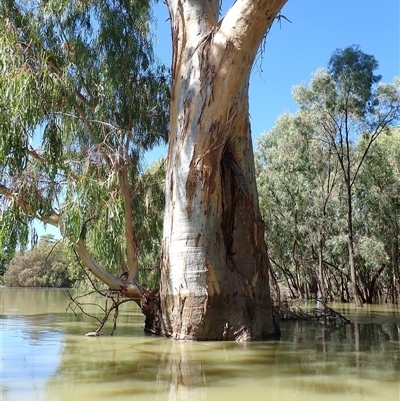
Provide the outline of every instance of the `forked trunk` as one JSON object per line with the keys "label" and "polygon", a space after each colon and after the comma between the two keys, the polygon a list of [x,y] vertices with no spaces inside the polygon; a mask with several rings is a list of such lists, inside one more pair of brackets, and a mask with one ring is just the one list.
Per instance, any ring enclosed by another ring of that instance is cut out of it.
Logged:
{"label": "forked trunk", "polygon": [[[236,2],[224,19],[217,23],[218,3],[212,7],[209,2],[188,1],[169,4],[173,36],[173,83],[171,105],[171,122],[166,187],[166,200],[160,294],[163,333],[176,339],[195,340],[244,340],[269,338],[277,335],[278,330],[274,324],[269,286],[269,267],[264,238],[263,224],[260,217],[256,187],[248,105],[248,90],[250,70],[259,44],[266,30],[285,1],[262,1],[256,4],[251,1]],[[247,8],[234,10],[239,6]]]}

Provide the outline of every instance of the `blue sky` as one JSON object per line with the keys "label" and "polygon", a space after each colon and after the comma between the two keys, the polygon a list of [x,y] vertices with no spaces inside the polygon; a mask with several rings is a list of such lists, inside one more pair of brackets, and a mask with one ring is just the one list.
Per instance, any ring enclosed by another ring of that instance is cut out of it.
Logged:
{"label": "blue sky", "polygon": [[[400,0],[289,0],[281,12],[291,23],[282,19],[281,24],[275,22],[268,36],[263,58],[256,63],[252,73],[250,87],[250,111],[253,137],[254,141],[264,132],[272,128],[278,116],[285,111],[295,112],[297,108],[291,97],[292,86],[309,81],[313,72],[320,67],[325,67],[333,51],[338,48],[344,48],[353,44],[359,45],[364,52],[375,56],[380,65],[379,71],[383,82],[392,82],[395,76],[400,76]],[[171,39],[167,8],[164,3],[160,2],[155,7],[155,16],[157,20],[156,33],[158,40],[156,51],[157,55],[165,64],[170,65],[171,59]],[[146,159],[150,162],[166,154],[166,148],[158,148],[148,154]],[[42,228],[38,226],[39,235],[43,234]],[[56,233],[50,228],[47,232]],[[222,6],[227,8],[226,1]]]}
{"label": "blue sky", "polygon": [[[310,81],[311,74],[320,67],[326,67],[331,54],[338,48],[344,48],[353,44],[360,45],[362,51],[375,56],[380,64],[379,72],[383,77],[382,82],[392,82],[394,77],[400,75],[400,0],[288,0],[281,13],[292,22],[290,23],[282,19],[281,24],[275,22],[268,36],[262,62],[257,62],[253,69],[250,86],[250,110],[253,139],[257,139],[262,133],[272,128],[278,116],[284,111],[296,112],[296,106],[291,95],[292,87],[301,83]],[[159,41],[155,52],[169,66],[171,58],[171,36],[166,5],[160,2],[155,8],[157,23],[156,33]],[[147,156],[150,160],[166,153],[166,148],[155,150]],[[225,8],[231,3],[223,2]]]}

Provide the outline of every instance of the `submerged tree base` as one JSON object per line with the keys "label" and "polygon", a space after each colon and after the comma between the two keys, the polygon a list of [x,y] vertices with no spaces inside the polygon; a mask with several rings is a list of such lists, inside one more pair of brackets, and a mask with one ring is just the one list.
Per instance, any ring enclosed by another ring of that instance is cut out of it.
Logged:
{"label": "submerged tree base", "polygon": [[[87,317],[94,319],[98,322],[98,326],[96,330],[87,333],[86,336],[91,337],[97,337],[102,334],[102,330],[111,316],[113,323],[112,329],[110,334],[113,335],[117,327],[116,325],[119,312],[119,308],[122,304],[133,301],[138,305],[145,318],[144,333],[152,335],[158,335],[170,337],[163,327],[161,314],[159,288],[150,291],[143,289],[142,297],[130,298],[125,296],[124,291],[112,290],[100,290],[94,286],[94,290],[75,297],[68,291],[64,292],[69,301],[66,311],[71,310],[77,318],[78,312]],[[104,307],[100,303],[86,302],[84,298],[95,293],[101,295],[104,299]],[[264,340],[278,340],[280,337],[280,331],[274,318],[274,324],[275,330],[274,335],[265,336]],[[100,318],[96,314],[89,313],[84,309],[89,306],[97,306],[104,317]],[[236,341],[244,341],[252,339],[239,339]]]}
{"label": "submerged tree base", "polygon": [[[66,291],[66,296],[70,301],[67,307],[77,316],[76,309],[84,315],[96,320],[99,324],[97,329],[86,334],[89,337],[97,337],[103,333],[101,331],[108,320],[112,315],[113,323],[111,334],[112,336],[116,329],[116,325],[120,306],[125,303],[133,301],[138,305],[145,318],[144,333],[152,335],[159,335],[169,337],[162,325],[162,320],[160,304],[160,296],[158,288],[150,291],[142,287],[142,293],[141,297],[132,298],[126,297],[123,290],[117,291],[109,289],[104,292],[94,287],[94,291],[75,297],[74,298],[70,292]],[[273,309],[275,331],[275,335],[262,338],[265,340],[279,340],[280,336],[280,332],[277,321],[296,320],[310,321],[329,326],[336,326],[349,324],[352,322],[340,313],[329,306],[322,300],[318,298],[297,300],[290,300],[278,301],[279,297],[276,297]],[[83,297],[96,293],[104,297],[105,301],[105,305],[83,302]],[[89,305],[96,305],[104,315],[101,320],[95,315],[87,313],[84,307]]]}

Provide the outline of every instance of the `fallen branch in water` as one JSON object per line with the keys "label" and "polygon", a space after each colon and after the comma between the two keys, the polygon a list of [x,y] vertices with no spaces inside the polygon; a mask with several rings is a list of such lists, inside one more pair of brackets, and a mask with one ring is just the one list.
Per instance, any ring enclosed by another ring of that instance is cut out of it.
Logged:
{"label": "fallen branch in water", "polygon": [[[100,335],[102,329],[109,318],[110,314],[114,311],[113,320],[113,327],[111,333],[112,336],[117,327],[116,324],[119,312],[119,306],[125,303],[134,301],[133,299],[127,298],[120,299],[120,292],[116,291],[108,290],[105,294],[101,293],[101,295],[104,295],[106,300],[104,307],[96,303],[83,303],[77,299],[87,296],[99,291],[93,291],[89,293],[75,297],[73,297],[71,293],[67,291],[65,293],[67,297],[70,301],[67,307],[66,312],[70,309],[74,314],[77,317],[76,309],[79,309],[83,315],[87,316],[94,319],[99,323],[99,327],[95,331],[87,333],[86,336],[92,337],[96,337]],[[84,310],[84,306],[89,306],[87,305],[95,306],[99,308],[104,314],[103,318],[101,319],[94,315],[89,313]],[[112,306],[108,306],[108,302],[109,298],[112,302]]]}
{"label": "fallen branch in water", "polygon": [[343,321],[344,323],[349,324],[351,323],[351,321],[340,313],[335,310],[327,305],[324,301],[318,298],[315,300],[320,303],[324,306],[324,311],[329,312],[330,315],[335,317]]}
{"label": "fallen branch in water", "polygon": [[[338,323],[349,324],[352,322],[341,314],[329,306],[323,300],[316,298],[318,299],[313,299],[297,300],[281,302],[278,306],[275,307],[275,315],[281,320],[302,320],[313,321],[329,325]],[[305,304],[311,302],[311,301],[316,302],[317,306],[311,309]]]}
{"label": "fallen branch in water", "polygon": [[92,291],[88,293],[75,297],[73,297],[71,293],[69,291],[65,291],[64,293],[69,300],[70,301],[67,307],[65,312],[67,313],[69,309],[71,310],[76,318],[78,318],[78,316],[76,312],[76,309],[80,309],[78,310],[83,314],[81,315],[87,316],[96,320],[100,323],[101,323],[101,321],[97,316],[90,314],[84,310],[84,306],[94,306],[99,307],[105,314],[105,309],[100,306],[99,304],[93,303],[82,302],[78,301],[78,298],[82,298],[90,295],[94,293],[96,291]]}
{"label": "fallen branch in water", "polygon": [[[119,284],[119,288],[110,287],[105,291],[99,290],[80,261],[77,253],[75,253],[79,264],[89,280],[93,288],[97,293],[106,298],[105,306],[103,309],[99,304],[94,304],[102,309],[104,316],[102,320],[85,312],[81,306],[82,302],[76,302],[76,298],[74,299],[69,293],[69,297],[71,301],[67,309],[70,308],[76,316],[75,309],[80,309],[83,314],[94,318],[101,324],[96,331],[88,333],[87,336],[98,336],[102,328],[108,319],[112,311],[114,311],[112,335],[116,328],[116,322],[119,311],[119,305],[133,300],[140,308],[145,317],[145,323],[144,330],[146,333],[159,335],[161,331],[160,304],[159,293],[159,289],[156,288],[151,291],[143,286],[135,279],[129,281],[121,276],[117,279]],[[81,243],[81,254],[85,249],[84,256],[86,256],[86,248]],[[112,305],[108,309],[107,304],[107,299],[111,299]],[[74,303],[74,308],[70,307]]]}
{"label": "fallen branch in water", "polygon": [[[91,337],[98,337],[101,333],[101,331],[108,319],[112,311],[114,311],[113,320],[113,327],[111,333],[112,336],[117,327],[116,324],[119,312],[119,306],[124,303],[132,301],[138,302],[138,300],[133,298],[125,298],[121,299],[124,290],[113,290],[109,288],[108,290],[100,290],[90,276],[87,271],[82,265],[76,252],[75,253],[76,258],[93,289],[94,290],[74,298],[69,291],[64,292],[70,301],[67,307],[66,312],[70,309],[74,314],[77,317],[76,309],[79,309],[83,316],[87,316],[94,319],[99,323],[99,327],[94,331],[87,333],[86,336]],[[105,305],[103,308],[100,304],[91,302],[82,302],[77,300],[96,293],[105,298]],[[84,306],[95,306],[99,308],[104,315],[102,319],[101,319],[96,316],[85,311]],[[112,302],[112,306],[108,307],[108,302],[109,298]]]}

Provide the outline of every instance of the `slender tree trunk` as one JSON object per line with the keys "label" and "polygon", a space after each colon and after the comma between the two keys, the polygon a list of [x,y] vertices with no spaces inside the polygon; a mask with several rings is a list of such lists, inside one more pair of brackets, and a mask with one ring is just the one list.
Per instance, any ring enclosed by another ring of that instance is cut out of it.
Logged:
{"label": "slender tree trunk", "polygon": [[296,257],[296,254],[297,242],[295,239],[292,249],[292,257],[295,268],[295,272],[294,276],[295,280],[296,294],[297,299],[301,299],[303,296],[303,291],[300,272],[300,265]]}
{"label": "slender tree trunk", "polygon": [[176,339],[197,340],[245,340],[270,338],[278,332],[273,320],[268,274],[268,261],[264,238],[264,227],[260,217],[256,185],[248,106],[249,73],[256,53],[264,34],[286,0],[259,1],[238,0],[222,20],[218,22],[219,2],[191,0],[184,2],[170,0],[168,4],[171,18],[173,41],[173,83],[170,113],[171,121],[166,184],[167,189],[160,291],[163,333]]}
{"label": "slender tree trunk", "polygon": [[361,295],[358,288],[356,275],[354,257],[354,246],[352,236],[349,232],[348,243],[349,262],[350,266],[350,272],[352,284],[352,294],[357,307],[362,307]]}
{"label": "slender tree trunk", "polygon": [[133,220],[133,215],[131,203],[132,202],[128,182],[129,178],[125,162],[121,157],[122,161],[118,172],[119,176],[121,192],[123,198],[124,204],[125,238],[126,236],[126,254],[128,262],[128,281],[138,281],[138,270],[137,239],[134,227]]}
{"label": "slender tree trunk", "polygon": [[399,242],[397,236],[392,242],[392,253],[391,257],[392,271],[392,303],[398,303],[399,295],[400,295],[399,270]]}
{"label": "slender tree trunk", "polygon": [[347,185],[347,209],[348,215],[347,213],[348,233],[348,253],[349,257],[350,273],[352,284],[352,294],[357,307],[362,307],[362,303],[361,296],[359,289],[358,289],[356,273],[354,255],[353,227],[352,212],[352,201],[351,188],[348,182]]}
{"label": "slender tree trunk", "polygon": [[320,296],[324,303],[327,300],[325,286],[325,282],[323,268],[323,247],[322,234],[320,233],[319,247],[318,252],[318,270],[319,278]]}

